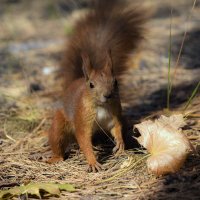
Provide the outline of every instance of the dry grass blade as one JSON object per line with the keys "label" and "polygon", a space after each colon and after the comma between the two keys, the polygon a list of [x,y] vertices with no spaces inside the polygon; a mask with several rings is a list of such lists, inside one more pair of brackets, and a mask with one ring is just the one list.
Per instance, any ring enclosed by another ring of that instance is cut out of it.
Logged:
{"label": "dry grass blade", "polygon": [[175,65],[174,71],[172,79],[173,79],[172,81],[172,83],[175,78],[177,73],[178,67],[179,62],[183,48],[185,40],[187,35],[188,25],[188,21],[190,20],[192,11],[194,10],[196,3],[197,0],[194,0],[193,3],[190,14],[188,16],[186,20],[186,26],[185,30],[181,44],[178,55]]}
{"label": "dry grass blade", "polygon": [[16,140],[12,138],[12,137],[7,134],[6,127],[6,121],[4,124],[4,134],[7,138],[13,142],[16,142]]}
{"label": "dry grass blade", "polygon": [[134,169],[135,167],[139,167],[139,164],[151,155],[148,155],[150,154],[146,155],[136,161],[137,162],[132,161],[129,166],[124,168],[125,169],[120,169],[115,172],[114,175],[109,178],[102,180],[97,182],[97,184],[108,182],[114,180],[116,178],[118,178],[125,174],[129,171]]}
{"label": "dry grass blade", "polygon": [[170,107],[170,97],[172,88],[171,75],[171,54],[172,38],[172,8],[171,10],[170,24],[170,28],[169,41],[168,57],[168,80],[167,95],[167,108],[169,111]]}
{"label": "dry grass blade", "polygon": [[192,101],[196,95],[199,89],[200,85],[200,80],[197,85],[192,92],[192,93],[187,102],[183,110],[184,111],[187,109],[192,102]]}

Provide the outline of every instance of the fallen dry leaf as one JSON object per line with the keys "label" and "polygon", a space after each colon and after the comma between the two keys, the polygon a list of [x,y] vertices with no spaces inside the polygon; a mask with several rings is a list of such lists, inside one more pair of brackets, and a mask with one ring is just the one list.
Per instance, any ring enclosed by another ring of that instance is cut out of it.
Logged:
{"label": "fallen dry leaf", "polygon": [[26,185],[17,186],[13,188],[6,190],[1,190],[0,193],[0,199],[9,199],[15,196],[18,196],[23,194],[27,194],[27,196],[34,196],[41,199],[41,191],[45,191],[50,196],[60,196],[60,190],[63,190],[71,192],[75,191],[75,189],[72,185],[68,184],[64,184],[48,183],[28,183],[30,184]]}
{"label": "fallen dry leaf", "polygon": [[134,126],[137,128],[141,135],[140,137],[136,138],[141,145],[144,146],[151,155],[147,160],[147,166],[149,171],[157,175],[161,175],[166,174],[171,172],[175,172],[180,169],[184,162],[188,154],[191,149],[191,144],[187,138],[182,132],[181,127],[185,126],[183,115],[179,114],[180,115],[173,115],[169,117],[163,116],[163,115],[158,119],[154,121],[148,120]]}

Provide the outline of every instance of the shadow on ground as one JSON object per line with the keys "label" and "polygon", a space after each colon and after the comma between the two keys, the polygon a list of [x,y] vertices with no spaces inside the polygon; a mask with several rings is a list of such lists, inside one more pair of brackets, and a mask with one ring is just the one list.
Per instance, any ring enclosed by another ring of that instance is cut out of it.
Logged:
{"label": "shadow on ground", "polygon": [[[200,29],[194,28],[196,29],[194,29],[188,33],[187,34],[182,51],[181,55],[180,64],[186,68],[187,69],[200,69]],[[178,55],[182,41],[182,40],[184,33],[183,33],[173,37],[173,44],[172,53],[173,59],[175,59],[179,56]]]}
{"label": "shadow on ground", "polygon": [[[124,113],[129,116],[127,117],[133,120],[137,122],[152,114],[152,113],[156,113],[157,111],[161,111],[166,108],[167,96],[167,91],[166,87],[162,88],[158,90],[149,95],[144,97],[147,103],[143,103],[142,98],[141,101],[142,103],[138,105],[131,107],[126,108],[126,109]],[[189,98],[191,95],[199,80],[194,80],[193,82],[182,84],[172,88],[171,98],[170,99],[170,106],[171,110],[179,108],[182,104],[186,103]]]}

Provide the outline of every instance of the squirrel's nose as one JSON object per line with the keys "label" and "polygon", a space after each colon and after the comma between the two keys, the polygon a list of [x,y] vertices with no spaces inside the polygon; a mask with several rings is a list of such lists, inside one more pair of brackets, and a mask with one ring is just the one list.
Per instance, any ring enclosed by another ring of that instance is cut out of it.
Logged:
{"label": "squirrel's nose", "polygon": [[103,96],[107,99],[111,99],[112,98],[112,94],[107,94],[109,95],[105,95]]}

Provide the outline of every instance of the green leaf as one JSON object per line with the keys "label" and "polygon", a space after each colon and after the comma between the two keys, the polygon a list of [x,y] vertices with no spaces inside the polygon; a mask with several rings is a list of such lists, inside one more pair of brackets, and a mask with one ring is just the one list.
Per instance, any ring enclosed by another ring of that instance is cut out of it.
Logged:
{"label": "green leaf", "polygon": [[70,184],[59,184],[58,186],[60,190],[66,190],[64,191],[74,192],[75,191],[74,187]]}
{"label": "green leaf", "polygon": [[0,199],[5,199],[10,198],[14,196],[18,196],[22,194],[26,194],[30,196],[34,196],[40,198],[41,200],[41,192],[43,192],[49,194],[49,196],[58,196],[60,195],[60,191],[63,190],[71,192],[75,191],[75,189],[72,185],[68,184],[64,184],[48,183],[29,183],[28,185],[15,187],[7,190],[1,190],[0,193]]}

